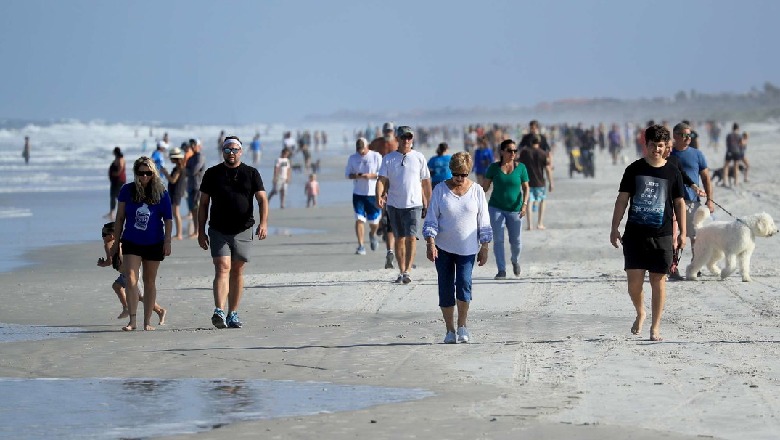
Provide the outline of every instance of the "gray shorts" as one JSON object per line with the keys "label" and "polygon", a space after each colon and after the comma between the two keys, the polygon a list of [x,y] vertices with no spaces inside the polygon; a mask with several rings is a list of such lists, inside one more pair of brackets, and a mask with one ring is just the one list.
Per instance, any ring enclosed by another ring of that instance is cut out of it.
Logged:
{"label": "gray shorts", "polygon": [[691,201],[685,200],[686,208],[686,234],[688,238],[695,238],[696,232],[693,224],[694,214],[701,205],[700,201]]}
{"label": "gray shorts", "polygon": [[248,262],[251,250],[251,246],[253,239],[254,226],[234,235],[224,234],[212,228],[208,230],[211,254],[212,258],[229,256],[233,260]]}
{"label": "gray shorts", "polygon": [[409,208],[397,208],[387,205],[388,220],[395,237],[416,237],[422,220],[422,208],[421,206]]}

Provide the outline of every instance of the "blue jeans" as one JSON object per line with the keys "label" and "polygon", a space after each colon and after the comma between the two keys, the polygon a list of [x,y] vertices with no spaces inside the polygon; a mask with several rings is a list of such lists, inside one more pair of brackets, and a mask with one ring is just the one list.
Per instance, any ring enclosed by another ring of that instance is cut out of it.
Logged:
{"label": "blue jeans", "polygon": [[471,302],[472,278],[472,273],[476,255],[460,255],[447,252],[437,247],[437,252],[438,256],[435,261],[438,277],[439,307],[452,307],[456,305],[455,299],[466,302]]}
{"label": "blue jeans", "polygon": [[519,255],[522,248],[522,244],[521,237],[523,220],[520,216],[519,212],[506,211],[490,206],[489,211],[490,221],[493,233],[494,253],[497,266],[499,271],[506,271],[506,264],[504,246],[504,229],[506,229],[510,241],[511,263],[519,263]]}

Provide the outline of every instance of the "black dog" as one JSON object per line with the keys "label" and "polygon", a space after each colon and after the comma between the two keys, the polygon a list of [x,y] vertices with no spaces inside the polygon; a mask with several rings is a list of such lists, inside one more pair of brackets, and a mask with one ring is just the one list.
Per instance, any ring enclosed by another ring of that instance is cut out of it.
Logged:
{"label": "black dog", "polygon": [[[723,182],[724,172],[724,168],[722,167],[717,169],[713,170],[711,180],[713,184]],[[734,175],[734,165],[730,165],[729,179],[733,179]],[[745,168],[743,164],[738,163],[740,173],[744,173]]]}

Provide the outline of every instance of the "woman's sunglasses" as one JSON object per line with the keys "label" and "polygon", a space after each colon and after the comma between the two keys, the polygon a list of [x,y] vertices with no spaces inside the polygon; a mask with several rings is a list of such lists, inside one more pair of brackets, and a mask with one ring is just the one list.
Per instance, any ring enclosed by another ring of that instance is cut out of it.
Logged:
{"label": "woman's sunglasses", "polygon": [[154,175],[155,174],[151,171],[137,171],[134,173],[138,176],[143,176],[150,177]]}
{"label": "woman's sunglasses", "polygon": [[462,174],[460,173],[452,173],[453,178],[454,177],[467,178],[469,175],[469,173]]}

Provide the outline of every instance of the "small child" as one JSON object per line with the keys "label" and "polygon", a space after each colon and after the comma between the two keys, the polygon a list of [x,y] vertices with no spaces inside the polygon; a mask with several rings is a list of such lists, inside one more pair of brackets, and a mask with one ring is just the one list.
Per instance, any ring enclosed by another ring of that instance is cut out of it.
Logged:
{"label": "small child", "polygon": [[[97,262],[97,266],[102,267],[106,267],[111,266],[120,273],[112,285],[112,288],[115,292],[123,308],[117,319],[121,319],[129,317],[129,311],[127,303],[125,289],[127,284],[125,276],[122,271],[121,254],[110,255],[110,251],[113,245],[115,239],[114,234],[114,222],[109,222],[104,224],[101,233],[104,245],[105,257],[100,257]],[[154,311],[158,314],[159,320],[159,325],[165,325],[165,318],[168,310],[161,308],[158,304],[154,304]],[[139,301],[143,301],[143,297],[139,297]]]}
{"label": "small child", "polygon": [[317,202],[317,197],[319,193],[319,184],[316,178],[316,174],[313,173],[309,175],[309,179],[305,186],[305,192],[307,196],[307,208],[316,206]]}

